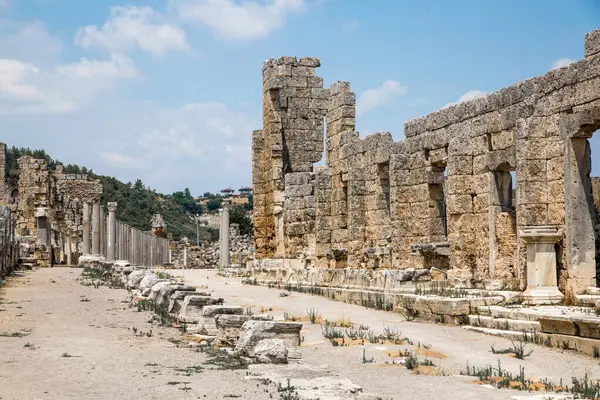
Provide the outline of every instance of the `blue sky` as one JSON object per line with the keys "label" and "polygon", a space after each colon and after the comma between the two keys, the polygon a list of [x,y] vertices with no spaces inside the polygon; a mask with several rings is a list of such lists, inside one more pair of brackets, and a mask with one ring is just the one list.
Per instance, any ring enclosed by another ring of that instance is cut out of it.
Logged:
{"label": "blue sky", "polygon": [[324,78],[326,87],[336,80],[350,81],[358,100],[357,130],[363,135],[381,130],[391,131],[396,140],[403,140],[403,122],[449,104],[490,92],[583,57],[583,34],[600,27],[600,2],[592,0],[559,1],[555,0],[454,1],[346,0],[86,0],[0,0],[0,139],[11,145],[43,148],[66,163],[77,163],[128,182],[139,177],[156,190],[168,193],[188,187],[195,194],[251,184],[250,138],[252,130],[261,128],[261,68],[264,60],[285,55],[319,57],[323,66],[316,72]]}

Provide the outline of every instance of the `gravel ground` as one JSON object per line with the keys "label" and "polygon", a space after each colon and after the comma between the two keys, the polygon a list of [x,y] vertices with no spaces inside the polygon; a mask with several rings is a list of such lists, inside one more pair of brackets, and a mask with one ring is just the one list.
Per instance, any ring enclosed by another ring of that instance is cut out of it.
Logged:
{"label": "gravel ground", "polygon": [[[183,278],[190,284],[209,287],[214,296],[225,297],[226,303],[252,307],[255,314],[262,310],[280,319],[286,311],[301,318],[309,308],[317,309],[321,317],[333,320],[346,319],[380,333],[384,327],[392,327],[411,339],[415,346],[377,345],[334,347],[322,336],[319,326],[306,322],[303,331],[302,362],[285,366],[253,366],[248,370],[218,370],[206,363],[208,355],[190,348],[178,347],[167,339],[182,337],[178,330],[149,323],[150,314],[129,306],[130,295],[124,290],[82,285],[79,281],[82,269],[56,268],[24,272],[10,279],[0,292],[0,399],[219,399],[234,398],[263,400],[280,398],[275,387],[247,378],[248,373],[285,378],[315,378],[319,377],[346,378],[363,387],[364,392],[390,399],[508,399],[522,392],[491,389],[474,383],[472,378],[457,376],[467,363],[474,365],[497,364],[499,358],[503,366],[516,374],[522,365],[528,378],[546,378],[570,382],[572,376],[583,376],[586,370],[592,376],[600,376],[599,361],[575,353],[529,345],[535,352],[523,361],[504,355],[493,355],[489,346],[509,347],[510,341],[464,330],[459,327],[405,321],[400,315],[337,302],[321,297],[295,293],[288,297],[279,297],[280,290],[257,286],[242,285],[240,278],[223,278],[208,270],[168,271]],[[391,359],[388,354],[403,349],[417,350],[419,342],[431,348],[420,356],[434,362],[433,373],[443,372],[446,376],[415,375],[402,366],[386,364]],[[363,348],[368,358],[374,357],[375,363],[363,364]],[[152,330],[152,337],[136,336],[132,328],[136,328],[138,334]],[[14,332],[22,333],[24,337],[6,337]]]}

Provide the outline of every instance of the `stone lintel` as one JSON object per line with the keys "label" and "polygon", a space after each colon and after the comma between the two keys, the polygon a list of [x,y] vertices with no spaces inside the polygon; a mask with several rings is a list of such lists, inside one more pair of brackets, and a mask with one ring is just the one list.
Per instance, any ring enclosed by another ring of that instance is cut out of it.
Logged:
{"label": "stone lintel", "polygon": [[563,139],[578,138],[591,138],[592,134],[600,127],[600,108],[598,107],[564,116],[560,121],[560,134]]}

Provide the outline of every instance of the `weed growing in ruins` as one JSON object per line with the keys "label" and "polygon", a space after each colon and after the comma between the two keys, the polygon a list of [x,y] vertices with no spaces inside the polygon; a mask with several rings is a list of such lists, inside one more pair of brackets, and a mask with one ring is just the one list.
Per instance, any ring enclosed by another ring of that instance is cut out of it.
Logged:
{"label": "weed growing in ruins", "polygon": [[404,365],[408,370],[415,370],[419,365],[418,359],[415,353],[412,352],[406,357]]}
{"label": "weed growing in ruins", "polygon": [[250,278],[242,280],[242,284],[249,285],[254,285],[254,286],[258,285],[258,280],[255,278]]}
{"label": "weed growing in ruins", "polygon": [[65,358],[72,358],[73,356],[66,352],[63,352],[61,356]]}
{"label": "weed growing in ruins", "polygon": [[412,321],[416,318],[418,317],[418,312],[414,307],[416,300],[414,297],[406,296],[402,296],[400,302],[400,306],[404,311],[404,316],[407,321]]}
{"label": "weed growing in ruins", "polygon": [[321,330],[324,337],[331,340],[332,339],[344,338],[344,333],[342,330],[335,327],[331,325],[326,321],[325,324],[321,325]]}
{"label": "weed growing in ruins", "polygon": [[297,320],[297,317],[292,314],[285,312],[284,313],[284,320],[287,321],[291,321],[293,322]]}
{"label": "weed growing in ruins", "polygon": [[320,316],[318,309],[312,309],[312,308],[307,310],[307,314],[311,323],[314,324],[315,324]]}
{"label": "weed growing in ruins", "polygon": [[28,334],[21,332],[0,332],[0,337],[23,338],[22,337],[29,335]]}
{"label": "weed growing in ruins", "polygon": [[291,381],[288,377],[287,382],[287,386],[283,386],[279,383],[277,390],[280,396],[280,400],[300,400],[300,398],[295,387],[291,386]]}
{"label": "weed growing in ruins", "polygon": [[105,286],[114,289],[124,289],[125,285],[123,281],[119,278],[114,276],[107,270],[97,269],[99,268],[84,267],[82,274],[81,281],[82,285],[87,286],[92,286],[97,289],[101,286]]}
{"label": "weed growing in ruins", "polygon": [[155,274],[158,278],[159,279],[171,279],[169,280],[175,279],[175,276],[174,276],[169,273],[163,271],[159,271],[157,270],[153,272],[155,273]]}
{"label": "weed growing in ruins", "polygon": [[363,348],[362,361],[363,364],[371,363],[375,363],[375,358],[373,357],[366,358],[366,349]]}
{"label": "weed growing in ruins", "polygon": [[387,341],[394,342],[401,341],[401,332],[399,329],[395,328],[388,327],[384,327],[383,334],[383,335]]}
{"label": "weed growing in ruins", "polygon": [[370,327],[365,325],[360,324],[358,328],[360,330],[366,331],[370,330]]}
{"label": "weed growing in ruins", "polygon": [[156,322],[160,325],[170,327],[174,325],[177,321],[177,318],[173,316],[169,313],[166,305],[160,305],[154,301],[146,299],[141,299],[137,304],[138,312],[145,311],[152,311],[154,314],[151,322]]}
{"label": "weed growing in ruins", "polygon": [[571,392],[576,395],[583,396],[581,398],[587,399],[591,399],[595,400],[600,398],[600,380],[592,381],[588,376],[587,371],[582,379],[572,378],[572,385]]}
{"label": "weed growing in ruins", "polygon": [[491,349],[492,354],[514,354],[517,359],[524,359],[532,354],[533,350],[527,352],[525,343],[522,341],[517,342],[511,341],[513,347],[502,349],[496,349],[492,344]]}
{"label": "weed growing in ruins", "polygon": [[279,297],[287,297],[291,296],[291,293],[288,291],[283,291],[279,293]]}
{"label": "weed growing in ruins", "polygon": [[88,298],[84,296],[83,295],[80,299],[80,302],[89,302],[92,301]]}
{"label": "weed growing in ruins", "polygon": [[352,328],[348,329],[346,329],[345,333],[347,337],[353,340],[362,340],[366,339],[367,335],[367,332],[363,330],[355,330]]}
{"label": "weed growing in ruins", "polygon": [[248,369],[249,362],[245,359],[239,355],[230,353],[228,351],[221,349],[210,347],[206,349],[200,348],[200,352],[208,352],[209,358],[205,362],[205,364],[212,365],[216,366],[218,370],[231,370]]}

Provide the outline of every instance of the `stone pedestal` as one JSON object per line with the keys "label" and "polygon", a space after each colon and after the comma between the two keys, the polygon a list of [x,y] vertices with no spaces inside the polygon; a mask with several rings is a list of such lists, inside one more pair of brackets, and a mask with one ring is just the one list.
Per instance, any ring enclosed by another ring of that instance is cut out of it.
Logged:
{"label": "stone pedestal", "polygon": [[519,236],[527,245],[527,290],[522,294],[523,304],[532,305],[557,304],[561,302],[564,296],[559,290],[557,284],[557,268],[555,244],[563,238],[563,232],[555,227],[551,226],[537,226],[533,227],[528,227],[519,231]]}

